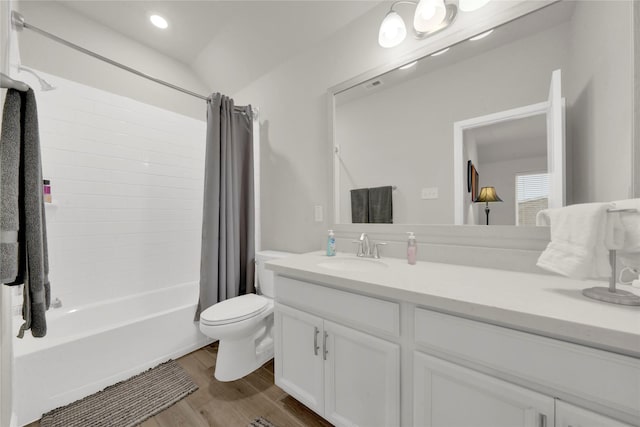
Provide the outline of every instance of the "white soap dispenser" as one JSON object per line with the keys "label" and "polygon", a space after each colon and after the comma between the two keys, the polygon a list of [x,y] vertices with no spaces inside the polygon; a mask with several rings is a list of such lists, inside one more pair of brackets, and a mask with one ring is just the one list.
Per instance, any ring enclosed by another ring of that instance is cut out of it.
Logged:
{"label": "white soap dispenser", "polygon": [[417,255],[417,242],[415,236],[413,232],[407,232],[408,236],[407,257],[408,264],[413,265],[417,264],[416,263]]}

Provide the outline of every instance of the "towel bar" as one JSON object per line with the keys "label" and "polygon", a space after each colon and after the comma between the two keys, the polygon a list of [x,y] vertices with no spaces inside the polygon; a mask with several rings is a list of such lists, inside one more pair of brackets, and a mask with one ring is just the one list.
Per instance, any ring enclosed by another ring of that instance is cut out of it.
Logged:
{"label": "towel bar", "polygon": [[[615,304],[635,306],[640,306],[640,296],[630,292],[616,289],[617,275],[617,257],[616,250],[609,250],[609,259],[612,273],[609,282],[609,287],[594,287],[582,290],[582,293],[587,297],[598,300]],[[639,209],[612,209],[607,209],[607,213],[631,213],[640,214]]]}

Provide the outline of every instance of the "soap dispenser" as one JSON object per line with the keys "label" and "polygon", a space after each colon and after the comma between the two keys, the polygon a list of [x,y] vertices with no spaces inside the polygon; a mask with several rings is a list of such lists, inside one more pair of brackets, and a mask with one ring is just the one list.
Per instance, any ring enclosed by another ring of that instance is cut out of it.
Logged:
{"label": "soap dispenser", "polygon": [[413,232],[407,232],[408,236],[407,257],[408,264],[413,265],[417,264],[416,263],[417,253],[417,242],[415,236]]}
{"label": "soap dispenser", "polygon": [[334,232],[333,230],[329,230],[329,232],[327,242],[327,248],[326,252],[327,256],[335,256],[336,254],[336,242]]}

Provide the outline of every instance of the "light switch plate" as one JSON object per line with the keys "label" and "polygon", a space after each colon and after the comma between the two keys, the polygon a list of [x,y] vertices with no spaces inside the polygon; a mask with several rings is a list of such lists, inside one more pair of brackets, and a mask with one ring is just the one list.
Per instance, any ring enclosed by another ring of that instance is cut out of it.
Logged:
{"label": "light switch plate", "polygon": [[421,192],[421,198],[424,199],[438,199],[438,187],[429,187],[427,188],[423,188]]}
{"label": "light switch plate", "polygon": [[320,205],[316,205],[314,208],[314,218],[316,222],[322,222],[323,220],[323,207]]}

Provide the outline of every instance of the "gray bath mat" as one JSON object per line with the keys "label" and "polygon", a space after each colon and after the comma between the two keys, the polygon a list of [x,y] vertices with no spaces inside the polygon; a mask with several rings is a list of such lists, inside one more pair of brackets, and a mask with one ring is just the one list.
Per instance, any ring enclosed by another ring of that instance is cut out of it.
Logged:
{"label": "gray bath mat", "polygon": [[101,391],[65,406],[53,410],[43,415],[40,423],[40,427],[127,427],[136,425],[167,408],[199,388],[175,361],[170,360],[164,363],[124,381],[108,387]]}
{"label": "gray bath mat", "polygon": [[255,419],[246,427],[277,427],[269,421],[263,417],[259,417]]}

